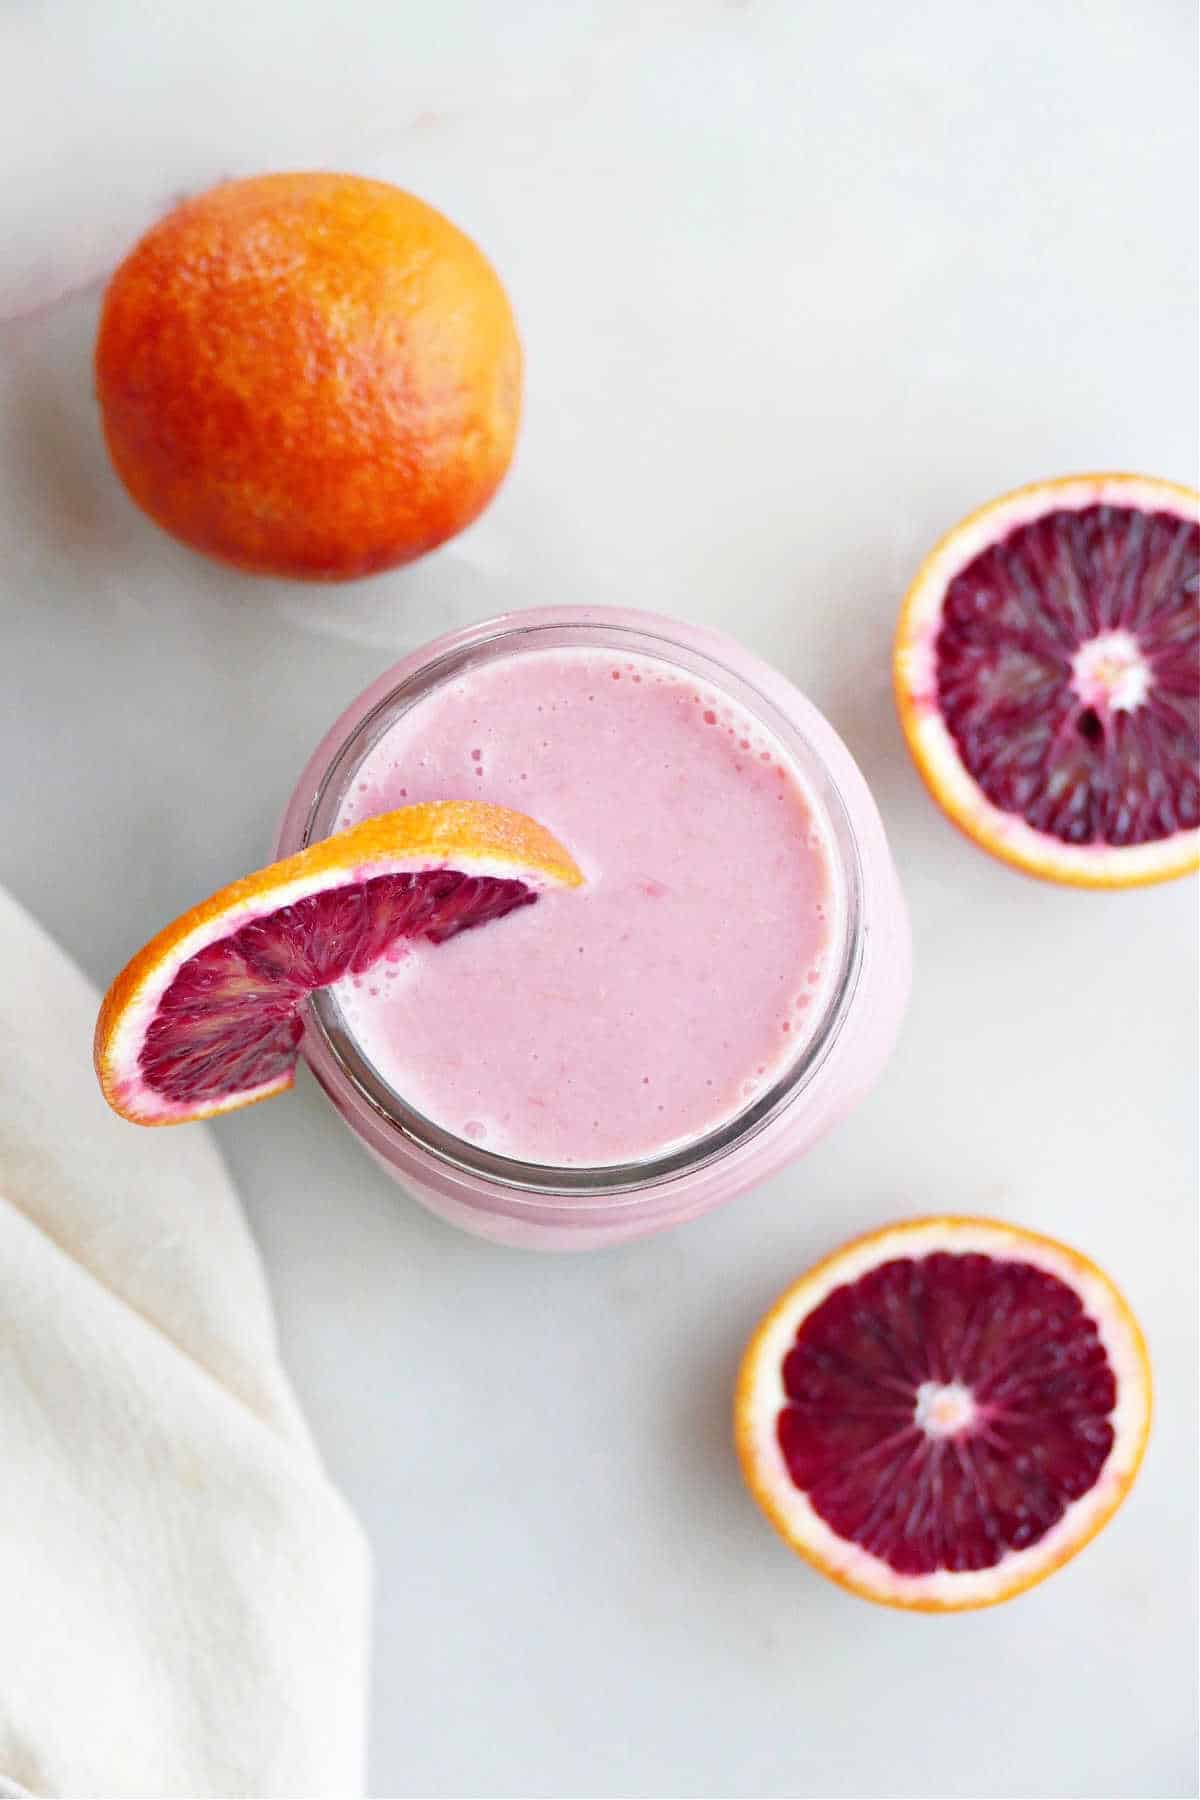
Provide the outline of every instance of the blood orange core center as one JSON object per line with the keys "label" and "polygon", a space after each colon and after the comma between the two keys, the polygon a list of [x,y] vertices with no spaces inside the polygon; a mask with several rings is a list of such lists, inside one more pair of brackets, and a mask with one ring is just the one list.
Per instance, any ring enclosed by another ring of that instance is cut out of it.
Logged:
{"label": "blood orange core center", "polygon": [[927,1381],[918,1386],[916,1397],[915,1422],[929,1437],[953,1436],[969,1427],[975,1417],[975,1405],[969,1389],[958,1382],[942,1383]]}
{"label": "blood orange core center", "polygon": [[1025,1262],[940,1252],[918,1259],[896,1259],[833,1291],[801,1324],[781,1369],[786,1400],[777,1420],[778,1441],[791,1479],[829,1527],[906,1575],[987,1568],[1038,1541],[1098,1479],[1114,1442],[1115,1378],[1096,1327],[1074,1291],[1056,1277]]}
{"label": "blood orange core center", "polygon": [[198,953],[180,966],[147,1033],[139,1059],[141,1076],[156,1094],[189,1106],[237,1090],[250,1090],[277,1080],[294,1066],[303,1029],[297,1006],[304,996],[349,974],[363,973],[405,938],[438,942],[535,901],[538,895],[518,880],[469,876],[451,869],[380,876],[330,889],[264,915]]}
{"label": "blood orange core center", "polygon": [[1126,631],[1111,631],[1092,639],[1080,646],[1072,660],[1072,687],[1084,705],[1106,711],[1132,711],[1145,700],[1151,681],[1149,665],[1142,656],[1136,639]]}
{"label": "blood orange core center", "polygon": [[955,576],[947,588],[936,646],[937,702],[966,769],[994,805],[1068,844],[1126,846],[1152,842],[1200,824],[1200,526],[1170,514],[1098,506],[1047,514],[985,549]]}

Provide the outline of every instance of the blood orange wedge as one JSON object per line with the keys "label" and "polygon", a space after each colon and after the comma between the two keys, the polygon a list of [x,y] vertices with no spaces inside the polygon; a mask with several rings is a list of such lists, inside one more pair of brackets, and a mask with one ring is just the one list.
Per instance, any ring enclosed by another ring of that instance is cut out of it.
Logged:
{"label": "blood orange wedge", "polygon": [[1104,1525],[1130,1488],[1143,1454],[1150,1419],[1151,1385],[1145,1345],[1134,1317],[1107,1277],[1084,1257],[1056,1242],[1005,1224],[959,1216],[900,1223],[842,1247],[794,1284],[761,1323],[744,1356],[736,1397],[735,1438],[746,1479],[764,1511],[789,1544],[835,1581],[868,1599],[916,1610],[949,1611],[990,1605],[1028,1588],[1068,1560]]}
{"label": "blood orange wedge", "polygon": [[1200,864],[1200,494],[1164,481],[1126,474],[1100,474],[1034,484],[1002,497],[964,520],[935,547],[913,582],[902,609],[895,651],[895,682],[902,725],[921,774],[949,817],[986,850],[1034,875],[1082,886],[1121,887],[1164,880]]}
{"label": "blood orange wedge", "polygon": [[95,1031],[95,1065],[105,1097],[116,1111],[138,1124],[159,1125],[206,1117],[260,1100],[291,1086],[303,1028],[299,1007],[306,995],[347,975],[364,972],[402,938],[436,943],[531,903],[546,889],[579,885],[584,878],[568,853],[541,825],[521,814],[486,803],[446,802],[411,806],[380,815],[226,887],[161,931],[122,971],[105,995]]}

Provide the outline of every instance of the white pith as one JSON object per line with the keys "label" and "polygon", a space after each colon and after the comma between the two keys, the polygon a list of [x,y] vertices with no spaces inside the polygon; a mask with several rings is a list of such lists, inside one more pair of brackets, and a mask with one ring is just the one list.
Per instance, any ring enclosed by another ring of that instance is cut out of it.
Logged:
{"label": "white pith", "polygon": [[957,1381],[944,1384],[928,1380],[917,1388],[914,1422],[930,1438],[950,1437],[969,1428],[976,1414],[975,1402],[969,1388]]}
{"label": "white pith", "polygon": [[1151,671],[1133,634],[1123,630],[1114,630],[1100,634],[1080,645],[1072,660],[1072,688],[1083,704],[1097,709],[1101,713],[1135,710],[1145,699],[1151,684]]}
{"label": "white pith", "polygon": [[[1141,1454],[1149,1419],[1150,1395],[1138,1336],[1119,1297],[1104,1278],[1052,1245],[995,1222],[938,1220],[901,1226],[852,1248],[805,1280],[769,1320],[757,1350],[752,1388],[743,1394],[744,1422],[756,1479],[783,1534],[837,1578],[879,1600],[912,1605],[958,1607],[983,1604],[1025,1584],[1066,1557],[1109,1512],[1126,1487]],[[960,1572],[940,1570],[925,1576],[899,1575],[887,1562],[835,1533],[791,1480],[777,1437],[778,1414],[787,1403],[782,1368],[800,1323],[838,1287],[851,1284],[879,1265],[900,1257],[918,1258],[935,1252],[972,1253],[1028,1263],[1058,1277],[1074,1290],[1094,1322],[1117,1382],[1117,1402],[1110,1417],[1115,1442],[1096,1482],[1034,1546],[1008,1553],[990,1569]]]}
{"label": "white pith", "polygon": [[[1200,830],[1183,831],[1150,843],[1125,846],[1067,844],[1030,826],[1019,814],[1003,811],[990,801],[966,767],[942,714],[937,693],[936,646],[946,592],[952,579],[987,547],[1049,512],[1078,510],[1099,504],[1169,512],[1181,519],[1200,521],[1200,504],[1183,490],[1139,476],[1105,475],[1037,485],[1006,496],[951,532],[932,552],[907,600],[897,650],[897,682],[912,708],[907,724],[919,762],[935,773],[939,801],[966,829],[1034,873],[1098,884],[1124,885],[1187,869],[1200,859]],[[1139,677],[1134,675],[1126,692],[1134,692]]]}

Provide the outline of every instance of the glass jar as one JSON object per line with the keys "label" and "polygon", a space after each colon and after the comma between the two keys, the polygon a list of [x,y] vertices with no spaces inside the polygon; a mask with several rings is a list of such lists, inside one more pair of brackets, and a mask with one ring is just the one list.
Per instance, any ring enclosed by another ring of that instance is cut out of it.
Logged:
{"label": "glass jar", "polygon": [[309,761],[287,806],[276,853],[288,855],[336,830],[339,809],[365,757],[401,714],[446,681],[458,681],[480,664],[535,649],[577,648],[665,661],[727,697],[782,745],[823,815],[841,917],[834,976],[804,1046],[764,1092],[715,1129],[660,1156],[632,1164],[567,1168],[517,1161],[455,1136],[414,1110],[373,1068],[354,1040],[331,989],[317,992],[305,1004],[303,1056],[344,1120],[382,1167],[432,1211],[469,1231],[511,1244],[546,1249],[586,1249],[626,1240],[682,1222],[736,1196],[798,1157],[857,1103],[883,1068],[895,1041],[908,994],[912,953],[906,911],[878,811],[857,765],[825,719],[790,683],[727,636],[680,621],[625,609],[563,607],[505,615],[441,638],[406,657],[377,680],[339,718]]}

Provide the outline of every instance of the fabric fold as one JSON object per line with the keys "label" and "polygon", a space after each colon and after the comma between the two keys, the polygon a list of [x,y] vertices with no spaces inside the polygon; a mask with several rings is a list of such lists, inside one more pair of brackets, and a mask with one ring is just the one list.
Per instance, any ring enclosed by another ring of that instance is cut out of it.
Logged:
{"label": "fabric fold", "polygon": [[112,1116],[99,1096],[89,1058],[98,995],[35,923],[0,893],[0,1420],[5,1448],[0,1504],[0,1776],[40,1796],[345,1796],[362,1791],[369,1561],[359,1528],[325,1475],[281,1366],[262,1272],[239,1206],[206,1128],[138,1129]]}

